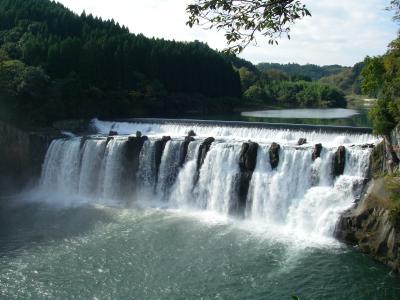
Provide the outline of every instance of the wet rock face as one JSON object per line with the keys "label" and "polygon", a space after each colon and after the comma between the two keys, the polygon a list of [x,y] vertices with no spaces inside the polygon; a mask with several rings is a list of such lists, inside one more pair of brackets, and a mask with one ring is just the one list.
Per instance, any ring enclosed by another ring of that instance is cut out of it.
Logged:
{"label": "wet rock face", "polygon": [[189,131],[187,136],[189,137],[193,137],[197,135],[196,134],[193,130],[191,130]]}
{"label": "wet rock face", "polygon": [[116,131],[110,130],[108,135],[109,137],[118,135],[118,132]]}
{"label": "wet rock face", "polygon": [[[167,142],[171,140],[171,137],[169,136],[163,136],[162,139],[156,141],[155,144],[155,155],[156,173],[157,175],[159,170],[159,169],[161,162],[163,152],[165,148]],[[156,181],[158,177],[158,174],[156,177]]]}
{"label": "wet rock face", "polygon": [[179,167],[182,167],[186,160],[187,152],[188,152],[188,148],[190,143],[195,140],[192,136],[188,135],[185,139],[183,143],[181,145],[179,159]]}
{"label": "wet rock face", "polygon": [[344,146],[340,146],[336,152],[335,155],[333,164],[333,175],[335,176],[339,176],[343,174],[344,173],[346,154],[346,150]]}
{"label": "wet rock face", "polygon": [[125,154],[128,161],[130,161],[133,159],[139,159],[139,155],[143,146],[145,142],[149,138],[146,136],[129,136],[127,141],[125,145]]}
{"label": "wet rock face", "polygon": [[277,167],[279,164],[279,155],[280,145],[274,142],[274,143],[271,144],[269,151],[269,155],[271,167],[273,169],[277,168]]}
{"label": "wet rock face", "polygon": [[242,146],[240,154],[239,166],[241,171],[244,172],[248,171],[253,172],[256,166],[257,154],[259,144],[252,142],[248,142],[250,143],[244,143]]}
{"label": "wet rock face", "polygon": [[129,136],[124,146],[123,152],[125,157],[124,161],[122,181],[123,179],[126,183],[121,185],[125,188],[125,195],[132,195],[135,184],[131,184],[136,182],[136,174],[139,168],[140,153],[146,140],[148,139],[147,136],[139,136]]}
{"label": "wet rock face", "polygon": [[303,138],[301,138],[299,139],[297,144],[300,146],[306,144],[307,143],[307,139]]}
{"label": "wet rock face", "polygon": [[197,170],[199,171],[204,162],[204,161],[209,150],[211,146],[211,144],[216,140],[212,137],[208,137],[210,138],[205,139],[203,143],[200,145],[199,152],[197,160]]}
{"label": "wet rock face", "polygon": [[243,218],[245,212],[247,196],[251,179],[256,166],[257,158],[257,153],[259,145],[253,142],[249,142],[243,144],[241,149],[239,163],[240,173],[238,195],[238,203],[231,208],[231,213],[235,214]]}
{"label": "wet rock face", "polygon": [[342,241],[351,245],[356,245],[360,251],[369,255],[375,259],[387,265],[397,272],[400,272],[400,230],[395,228],[390,221],[390,214],[389,210],[382,208],[370,208],[361,212],[357,213],[351,210],[342,215],[335,229],[335,237]]}
{"label": "wet rock face", "polygon": [[364,194],[360,201],[356,203],[354,207],[344,212],[341,216],[336,226],[334,234],[336,238],[348,244],[357,246],[360,251],[387,265],[397,272],[400,272],[400,229],[396,221],[393,217],[393,213],[390,199],[388,199],[389,195],[386,190],[384,178],[377,178],[370,181],[367,186]]}
{"label": "wet rock face", "polygon": [[322,145],[321,143],[314,145],[314,149],[312,155],[312,159],[313,161],[318,158],[320,157],[322,149]]}

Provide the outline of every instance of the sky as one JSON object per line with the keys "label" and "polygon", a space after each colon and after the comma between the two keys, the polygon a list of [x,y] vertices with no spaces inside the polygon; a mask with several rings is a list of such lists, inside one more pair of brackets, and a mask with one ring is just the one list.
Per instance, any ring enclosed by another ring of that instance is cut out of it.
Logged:
{"label": "sky", "polygon": [[[313,17],[308,17],[295,24],[292,28],[291,40],[284,38],[280,40],[278,45],[270,46],[264,38],[259,36],[257,45],[251,45],[239,56],[254,63],[267,62],[287,63],[292,62],[303,64],[310,63],[320,65],[337,64],[351,66],[369,56],[380,55],[384,53],[390,41],[396,38],[399,26],[391,20],[392,13],[385,10],[390,0],[302,0],[311,11]],[[113,19],[121,25],[127,26],[131,32],[137,34],[141,33],[148,37],[154,37],[180,41],[188,41],[199,40],[207,43],[211,48],[221,50],[226,47],[225,39],[222,32],[211,30],[206,30],[200,27],[190,28],[185,24],[187,20],[186,6],[192,0],[57,0],[78,14],[85,10],[87,14],[91,13],[104,19]]]}

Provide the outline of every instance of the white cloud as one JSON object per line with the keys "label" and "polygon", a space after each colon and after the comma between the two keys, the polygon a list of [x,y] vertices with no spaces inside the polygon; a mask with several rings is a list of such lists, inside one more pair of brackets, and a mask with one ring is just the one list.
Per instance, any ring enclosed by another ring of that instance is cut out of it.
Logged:
{"label": "white cloud", "polygon": [[[397,26],[390,19],[391,14],[383,10],[390,0],[374,0],[304,0],[312,12],[313,17],[302,20],[293,27],[290,41],[285,39],[281,40],[278,46],[271,46],[260,37],[258,46],[249,46],[241,56],[256,63],[264,61],[273,62],[291,62],[323,64],[336,64],[351,65],[361,60],[367,55],[376,55],[384,53],[388,43],[396,37]],[[207,42],[212,48],[223,49],[226,44],[222,33],[198,28],[189,29],[185,24],[187,19],[185,11],[186,5],[190,0],[63,0],[58,1],[80,14],[84,9],[88,13],[108,19],[112,18],[121,24],[128,26],[132,33],[142,33],[147,36],[186,41],[199,40]]]}

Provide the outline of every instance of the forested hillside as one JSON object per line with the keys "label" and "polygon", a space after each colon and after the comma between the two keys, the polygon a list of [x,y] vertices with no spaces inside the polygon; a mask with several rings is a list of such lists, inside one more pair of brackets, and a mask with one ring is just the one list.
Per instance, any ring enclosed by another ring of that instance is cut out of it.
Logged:
{"label": "forested hillside", "polygon": [[295,63],[284,64],[274,63],[261,63],[257,65],[258,69],[262,71],[275,70],[281,71],[292,77],[301,77],[306,78],[311,81],[312,80],[316,81],[323,77],[332,75],[337,74],[342,71],[346,69],[351,69],[348,67],[344,67],[339,65],[317,66],[319,65],[309,64],[302,65]]}
{"label": "forested hillside", "polygon": [[111,20],[105,21],[84,13],[80,16],[73,13],[60,4],[45,0],[0,0],[0,92],[1,118],[11,120],[28,120],[34,123],[45,124],[57,119],[99,117],[145,116],[184,112],[189,110],[202,111],[225,111],[233,108],[237,97],[241,96],[240,80],[229,59],[200,42],[186,43],[147,38],[142,35],[136,35],[129,33],[128,29]]}
{"label": "forested hillside", "polygon": [[319,79],[326,74],[343,71],[351,68],[337,66],[321,67],[314,65],[307,65],[303,66],[296,64],[291,64],[285,65],[274,63],[265,63],[257,65],[257,69],[251,68],[242,62],[237,62],[232,63],[238,68],[242,84],[243,98],[242,104],[246,107],[288,107],[292,108],[305,107],[316,107],[320,108],[337,107],[346,107],[345,91],[341,89],[341,86],[331,82],[323,82]]}
{"label": "forested hillside", "polygon": [[343,70],[338,73],[322,77],[319,81],[322,83],[325,83],[334,86],[338,88],[347,94],[354,94],[359,95],[362,93],[361,88],[361,83],[362,79],[361,76],[361,72],[364,66],[364,62],[360,62],[356,64],[351,68],[344,67]]}

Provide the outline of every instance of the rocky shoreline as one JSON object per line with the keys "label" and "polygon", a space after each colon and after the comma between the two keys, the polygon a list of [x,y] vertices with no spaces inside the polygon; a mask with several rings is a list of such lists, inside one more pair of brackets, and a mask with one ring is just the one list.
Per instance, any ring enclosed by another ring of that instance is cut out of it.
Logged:
{"label": "rocky shoreline", "polygon": [[399,218],[398,203],[394,203],[393,196],[393,192],[387,182],[387,176],[392,176],[388,178],[398,178],[399,166],[399,161],[400,127],[398,126],[391,135],[385,138],[373,151],[371,156],[370,171],[370,179],[364,189],[364,192],[360,200],[351,208],[342,214],[337,224],[335,231],[335,237],[348,244],[357,247],[358,250],[387,265],[392,268],[395,272],[400,273],[400,225]]}

